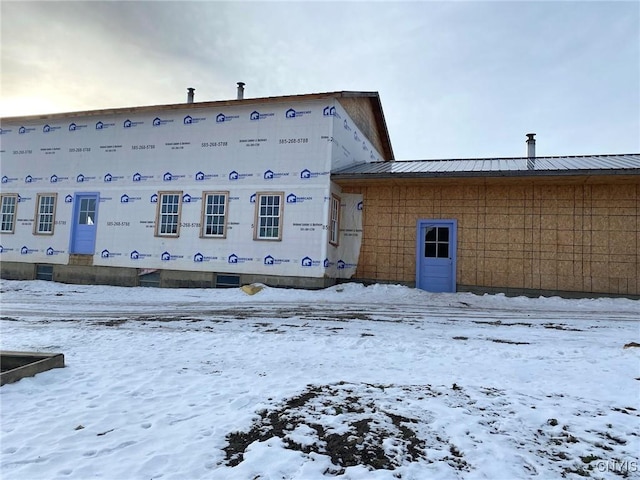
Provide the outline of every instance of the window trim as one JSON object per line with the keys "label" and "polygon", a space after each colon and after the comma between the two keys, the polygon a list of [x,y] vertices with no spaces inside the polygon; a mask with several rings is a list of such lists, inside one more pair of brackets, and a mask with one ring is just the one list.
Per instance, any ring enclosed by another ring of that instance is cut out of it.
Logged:
{"label": "window trim", "polygon": [[[200,234],[200,238],[214,238],[225,239],[227,236],[227,226],[229,203],[229,191],[204,191],[202,195],[201,223]],[[206,222],[207,216],[206,210],[208,203],[207,204],[208,197],[213,195],[220,195],[224,197],[224,210],[222,227],[223,229],[223,234],[207,234],[206,231],[207,226]]]}
{"label": "window trim", "polygon": [[[5,193],[0,195],[0,233],[5,234],[14,234],[16,225],[18,204],[19,204],[19,195],[16,193]],[[4,212],[4,204],[5,198],[14,198],[13,208],[11,223],[11,230],[4,230],[3,227],[5,223],[5,215],[9,215]]]}
{"label": "window trim", "polygon": [[[177,238],[180,236],[181,214],[183,200],[182,202],[183,191],[159,191],[156,209],[155,226],[154,234],[156,237],[171,238]],[[177,220],[176,233],[161,233],[162,198],[167,195],[178,195],[178,205]]]}
{"label": "window trim", "polygon": [[[35,213],[34,217],[35,219],[33,229],[33,235],[54,235],[56,213],[57,203],[57,193],[38,193],[36,200]],[[51,212],[43,213],[41,211],[41,200],[45,198],[53,198],[52,210]],[[51,227],[50,231],[41,231],[40,228],[41,224],[41,220],[44,215],[51,215]]]}
{"label": "window trim", "polygon": [[[331,194],[329,205],[329,243],[332,245],[337,247],[339,244],[339,237],[341,214],[340,213],[341,198],[335,194]],[[336,217],[332,216],[335,210]],[[334,210],[334,204],[338,207]]]}
{"label": "window trim", "polygon": [[[254,235],[253,239],[256,241],[282,241],[284,210],[284,192],[280,191],[278,192],[265,191],[261,192],[256,192],[255,202],[254,223]],[[280,201],[279,206],[279,214],[277,218],[279,219],[278,226],[278,237],[259,237],[260,221],[260,201],[262,197],[279,197]]]}

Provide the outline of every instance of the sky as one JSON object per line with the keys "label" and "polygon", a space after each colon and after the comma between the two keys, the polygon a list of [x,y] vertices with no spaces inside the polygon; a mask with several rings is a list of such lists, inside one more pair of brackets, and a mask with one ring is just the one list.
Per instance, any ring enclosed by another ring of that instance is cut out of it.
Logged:
{"label": "sky", "polygon": [[235,99],[237,81],[246,82],[245,98],[339,91],[374,91],[379,92],[396,160],[526,156],[526,133],[536,133],[538,156],[640,152],[640,2],[632,1],[487,1],[357,1],[345,2],[93,1],[64,2],[4,1],[0,3],[1,25],[1,78],[0,113],[1,117],[186,102],[187,88],[195,88],[195,102]]}

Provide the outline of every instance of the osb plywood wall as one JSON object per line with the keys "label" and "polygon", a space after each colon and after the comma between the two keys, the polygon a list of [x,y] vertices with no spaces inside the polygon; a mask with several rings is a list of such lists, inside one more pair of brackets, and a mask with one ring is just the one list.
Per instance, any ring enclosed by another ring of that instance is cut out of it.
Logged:
{"label": "osb plywood wall", "polygon": [[458,219],[457,285],[470,286],[640,295],[640,183],[608,184],[471,184],[413,183],[407,182],[393,185],[343,186],[344,191],[362,193],[364,197],[363,241],[356,278],[409,283],[415,282],[416,240],[416,222],[420,219]]}
{"label": "osb plywood wall", "polygon": [[373,107],[369,98],[356,97],[352,98],[347,97],[338,99],[340,103],[357,126],[379,152],[384,156],[384,149],[381,138],[381,132],[377,130],[378,125],[373,111]]}

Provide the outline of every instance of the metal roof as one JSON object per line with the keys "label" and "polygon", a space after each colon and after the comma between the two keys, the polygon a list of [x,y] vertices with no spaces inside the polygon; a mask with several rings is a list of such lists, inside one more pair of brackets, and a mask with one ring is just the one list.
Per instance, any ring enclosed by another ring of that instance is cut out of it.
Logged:
{"label": "metal roof", "polygon": [[640,174],[640,154],[609,154],[601,155],[538,157],[466,159],[456,159],[380,162],[364,163],[343,168],[332,172],[332,179],[401,178],[440,177],[524,176],[549,175],[625,174]]}

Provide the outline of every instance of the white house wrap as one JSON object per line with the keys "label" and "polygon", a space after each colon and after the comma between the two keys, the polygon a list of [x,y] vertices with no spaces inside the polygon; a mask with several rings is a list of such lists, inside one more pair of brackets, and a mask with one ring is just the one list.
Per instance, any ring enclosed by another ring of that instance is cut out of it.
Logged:
{"label": "white house wrap", "polygon": [[357,266],[362,232],[362,196],[341,194],[341,188],[330,181],[331,169],[386,159],[340,103],[338,94],[318,94],[305,96],[239,100],[50,115],[39,117],[7,118],[2,120],[2,172],[3,219],[0,258],[3,263],[69,265],[78,254],[92,257],[86,266],[134,268],[141,272],[159,270],[316,279],[351,278]]}

